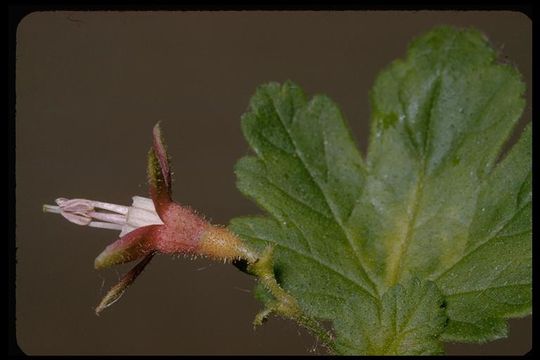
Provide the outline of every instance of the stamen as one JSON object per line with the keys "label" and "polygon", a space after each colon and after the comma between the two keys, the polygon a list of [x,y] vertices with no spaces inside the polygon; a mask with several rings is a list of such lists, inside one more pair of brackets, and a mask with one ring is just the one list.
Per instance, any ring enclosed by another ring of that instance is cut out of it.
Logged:
{"label": "stamen", "polygon": [[126,217],[122,215],[115,214],[102,212],[97,212],[93,211],[88,213],[88,215],[97,220],[102,220],[106,222],[122,225],[126,224]]}
{"label": "stamen", "polygon": [[118,224],[103,222],[99,222],[93,221],[89,223],[88,226],[98,228],[108,229],[115,230],[122,230],[122,225]]}
{"label": "stamen", "polygon": [[85,214],[67,212],[63,210],[60,214],[66,219],[71,222],[75,224],[83,226],[88,225],[91,221],[91,217],[90,217]]}
{"label": "stamen", "polygon": [[59,206],[47,205],[43,205],[42,209],[44,213],[45,212],[54,213],[58,214],[61,213],[60,207]]}
{"label": "stamen", "polygon": [[144,197],[134,196],[133,203],[131,207],[103,202],[84,199],[75,199],[59,198],[55,200],[58,206],[48,205],[43,205],[43,211],[47,212],[60,214],[69,221],[78,225],[107,229],[120,230],[121,232],[120,236],[140,227],[155,224],[164,224],[157,214],[152,200]]}
{"label": "stamen", "polygon": [[128,213],[129,207],[120,205],[102,202],[96,201],[92,201],[92,205],[96,208],[98,208],[125,215]]}
{"label": "stamen", "polygon": [[[122,230],[122,228],[126,223],[126,216],[129,210],[129,207],[113,204],[103,202],[84,199],[75,199],[59,198],[55,200],[58,206],[46,205],[43,206],[43,212],[58,213],[71,222],[83,226],[87,225],[94,227],[118,230]],[[100,221],[92,221],[94,220],[102,220]],[[101,210],[108,210],[106,211],[99,211]]]}
{"label": "stamen", "polygon": [[93,210],[92,202],[88,200],[82,199],[74,199],[58,198],[56,200],[57,206],[58,204],[62,211],[69,212],[77,212],[81,213],[86,212]]}

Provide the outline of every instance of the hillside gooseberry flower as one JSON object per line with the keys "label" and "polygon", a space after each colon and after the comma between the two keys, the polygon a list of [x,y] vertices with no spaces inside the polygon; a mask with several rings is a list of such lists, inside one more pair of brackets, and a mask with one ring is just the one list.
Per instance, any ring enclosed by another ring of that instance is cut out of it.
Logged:
{"label": "hillside gooseberry flower", "polygon": [[134,196],[131,207],[97,201],[82,199],[73,199],[59,198],[55,201],[58,206],[44,205],[43,208],[44,212],[58,213],[71,222],[80,225],[121,231],[120,237],[131,231],[143,226],[154,224],[163,224],[156,211],[152,200],[148,198],[138,196]]}
{"label": "hillside gooseberry flower", "polygon": [[153,131],[153,145],[148,154],[148,176],[151,199],[137,196],[133,196],[133,202],[131,207],[84,199],[70,199],[60,198],[56,199],[56,206],[43,205],[44,212],[58,213],[71,222],[76,224],[121,231],[119,239],[107,246],[95,260],[95,268],[100,269],[140,259],[139,263],[120,279],[119,283],[111,288],[96,309],[98,314],[117,300],[138,276],[156,253],[169,254],[189,254],[205,256],[213,259],[227,261],[238,259],[244,259],[253,264],[257,259],[256,255],[242,243],[238,237],[225,228],[211,224],[191,209],[172,201],[171,176],[169,160],[163,141],[159,124],[155,124]]}

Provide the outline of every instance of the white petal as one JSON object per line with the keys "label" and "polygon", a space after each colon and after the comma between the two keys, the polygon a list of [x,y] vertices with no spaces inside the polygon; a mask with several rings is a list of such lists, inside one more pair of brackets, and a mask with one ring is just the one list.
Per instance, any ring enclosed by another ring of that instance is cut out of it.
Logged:
{"label": "white petal", "polygon": [[136,207],[132,207],[129,211],[127,217],[127,224],[136,228],[149,225],[156,224],[164,224],[159,217],[156,212],[150,211]]}
{"label": "white petal", "polygon": [[102,222],[97,222],[93,221],[89,223],[88,226],[98,228],[108,229],[115,230],[122,230],[122,225],[110,223]]}
{"label": "white petal", "polygon": [[156,210],[153,202],[152,199],[144,197],[136,196],[132,196],[133,201],[132,206],[133,207],[150,211],[156,213]]}
{"label": "white petal", "polygon": [[126,224],[122,227],[121,234],[120,232],[119,237],[121,237],[130,232],[136,229],[135,227],[128,225],[130,224]]}

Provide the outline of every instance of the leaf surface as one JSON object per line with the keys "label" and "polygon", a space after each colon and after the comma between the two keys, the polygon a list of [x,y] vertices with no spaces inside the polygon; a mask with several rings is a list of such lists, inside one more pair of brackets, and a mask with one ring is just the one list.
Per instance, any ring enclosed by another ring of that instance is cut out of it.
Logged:
{"label": "leaf surface", "polygon": [[[281,85],[272,83],[259,87],[242,119],[243,133],[256,154],[241,159],[235,167],[240,191],[256,201],[269,216],[238,218],[231,222],[231,229],[259,251],[269,244],[275,245],[275,275],[285,290],[295,297],[303,311],[312,318],[332,320],[336,349],[344,353],[387,353],[410,354],[440,353],[440,339],[464,341],[485,341],[505,335],[505,318],[529,314],[531,306],[531,149],[529,128],[503,161],[497,164],[501,151],[522,111],[524,86],[517,71],[509,66],[495,63],[496,54],[478,31],[441,27],[412,42],[405,60],[398,60],[380,74],[371,93],[372,127],[369,148],[365,162],[357,149],[338,107],[327,97],[318,95],[309,100],[298,86],[290,82]],[[447,310],[440,309],[444,297]],[[399,322],[411,318],[405,325]]]}

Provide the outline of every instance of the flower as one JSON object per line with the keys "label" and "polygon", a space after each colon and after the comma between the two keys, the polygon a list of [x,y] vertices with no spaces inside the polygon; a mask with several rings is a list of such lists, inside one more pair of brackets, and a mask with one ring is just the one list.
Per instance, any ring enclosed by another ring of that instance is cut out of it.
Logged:
{"label": "flower", "polygon": [[172,200],[172,183],[169,159],[163,141],[159,123],[153,127],[153,145],[148,154],[148,176],[151,199],[134,195],[132,206],[128,207],[104,202],[82,199],[71,199],[60,198],[56,200],[57,206],[43,205],[44,212],[58,213],[71,222],[80,225],[85,225],[93,227],[120,230],[120,238],[105,248],[95,259],[95,268],[100,269],[127,262],[142,259],[139,263],[120,279],[118,283],[109,290],[96,309],[97,314],[117,301],[143,270],[156,253],[169,254],[192,254],[204,256],[219,260],[228,261],[236,259],[244,259],[251,263],[256,262],[257,256],[243,244],[239,238],[224,227],[213,225],[187,206],[182,206]]}
{"label": "flower", "polygon": [[152,200],[148,198],[138,196],[134,196],[131,207],[98,201],[83,199],[73,199],[59,198],[54,201],[59,206],[43,205],[43,211],[53,213],[58,213],[71,222],[80,225],[86,225],[92,227],[116,230],[121,230],[120,237],[131,231],[143,226],[154,224],[163,224],[156,211]]}

